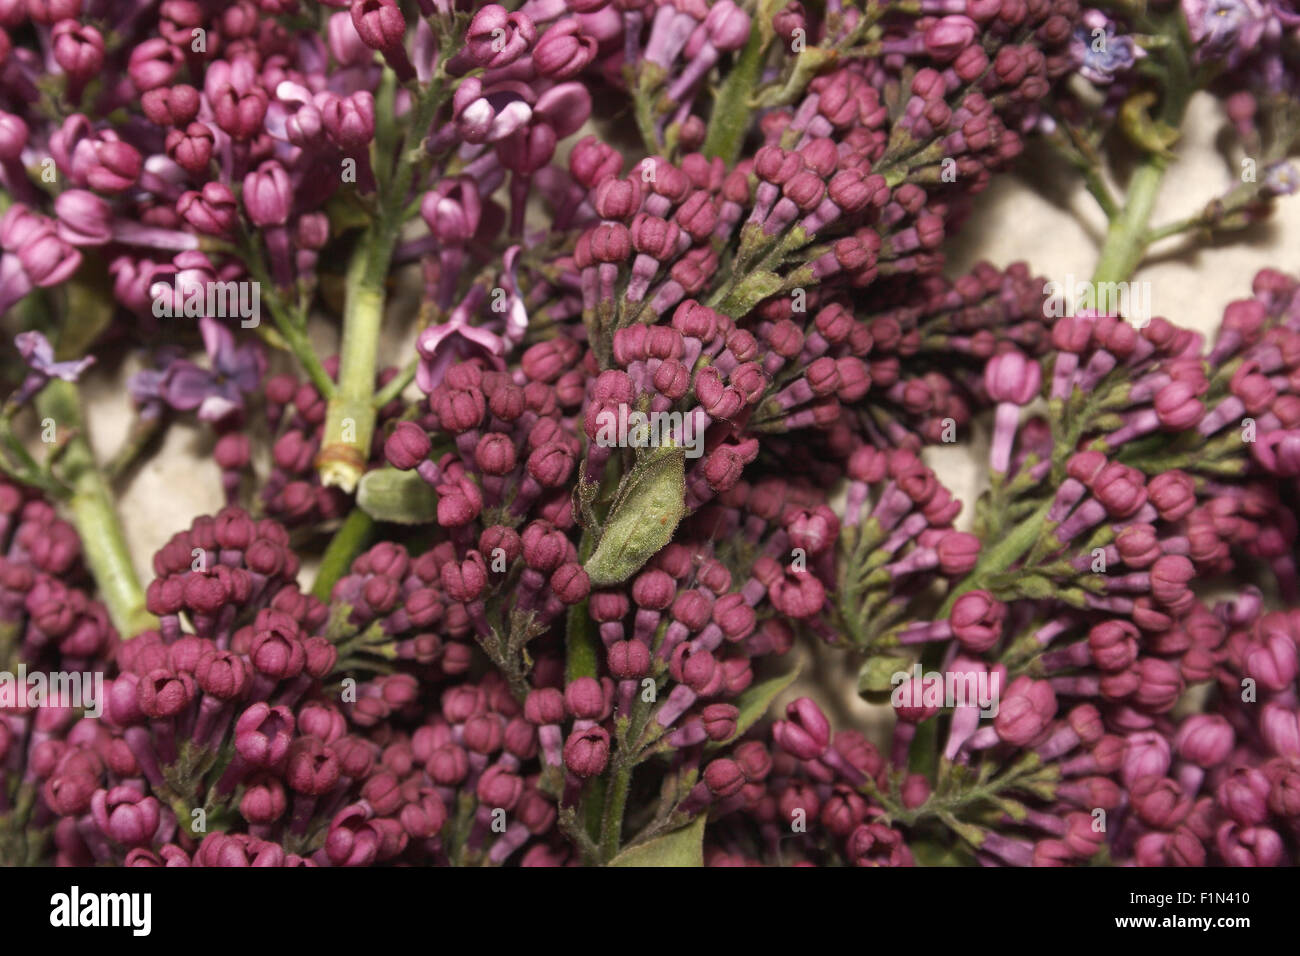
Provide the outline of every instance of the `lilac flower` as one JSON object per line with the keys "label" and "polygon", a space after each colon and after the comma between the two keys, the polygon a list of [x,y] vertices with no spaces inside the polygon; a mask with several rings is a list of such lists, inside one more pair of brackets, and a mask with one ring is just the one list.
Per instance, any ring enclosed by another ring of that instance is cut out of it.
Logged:
{"label": "lilac flower", "polygon": [[[175,410],[188,411],[198,408],[199,419],[212,423],[223,422],[243,412],[245,395],[253,393],[258,387],[265,370],[265,358],[260,348],[253,342],[236,348],[232,333],[213,318],[204,317],[200,322],[205,348],[211,364],[211,369],[204,369],[185,359],[178,359],[169,365],[156,387],[163,400]],[[136,383],[143,388],[150,382],[146,379]]]}
{"label": "lilac flower", "polygon": [[475,286],[460,305],[454,310],[446,323],[425,329],[417,339],[416,347],[421,359],[416,371],[416,381],[422,392],[431,393],[442,380],[449,366],[455,361],[476,355],[483,355],[499,368],[506,351],[506,343],[501,336],[487,329],[471,325],[468,318],[482,303],[487,294],[482,286]]}
{"label": "lilac flower", "polygon": [[1267,25],[1268,19],[1265,9],[1257,0],[1182,0],[1181,4],[1191,38],[1197,44],[1201,58],[1227,53],[1230,61],[1247,54],[1258,45]]}
{"label": "lilac flower", "polygon": [[1089,10],[1082,16],[1082,22],[1075,30],[1069,46],[1070,52],[1077,64],[1080,75],[1097,85],[1108,85],[1120,74],[1130,69],[1138,59],[1145,57],[1145,51],[1138,47],[1131,37],[1118,35],[1115,23],[1099,10]]}
{"label": "lilac flower", "polygon": [[17,335],[14,341],[23,360],[30,370],[22,385],[10,401],[17,405],[24,404],[40,391],[53,377],[70,382],[76,382],[84,371],[95,362],[94,356],[87,356],[79,360],[55,361],[53,347],[46,337],[39,331],[29,331]]}
{"label": "lilac flower", "polygon": [[175,363],[182,360],[181,350],[174,347],[166,347],[155,353],[153,366],[141,370],[130,377],[127,382],[127,387],[133,401],[138,406],[140,418],[149,419],[157,417],[167,405],[163,390],[169,368]]}
{"label": "lilac flower", "polygon": [[1300,186],[1300,173],[1294,165],[1286,161],[1279,161],[1265,168],[1262,186],[1262,191],[1270,196],[1292,195]]}

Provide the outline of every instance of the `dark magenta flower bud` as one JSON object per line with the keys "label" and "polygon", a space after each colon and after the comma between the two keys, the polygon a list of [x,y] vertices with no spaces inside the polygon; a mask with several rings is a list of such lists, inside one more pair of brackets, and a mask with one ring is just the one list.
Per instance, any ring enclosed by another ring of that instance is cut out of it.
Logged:
{"label": "dark magenta flower bud", "polygon": [[254,766],[269,767],[279,762],[288,753],[295,727],[293,714],[288,708],[281,706],[273,708],[265,702],[258,702],[245,710],[235,723],[235,747],[240,756]]}
{"label": "dark magenta flower bud", "polygon": [[1225,718],[1217,714],[1197,714],[1189,717],[1181,724],[1173,741],[1181,757],[1203,768],[1208,769],[1223,763],[1231,753],[1235,742],[1235,735],[1231,726]]}
{"label": "dark magenta flower bud", "polygon": [[801,760],[812,760],[824,753],[830,741],[830,723],[814,702],[808,698],[800,698],[787,705],[786,712],[788,720],[775,722],[772,732],[774,742],[788,753]]}
{"label": "dark magenta flower bud", "polygon": [[333,672],[338,662],[338,648],[324,637],[318,635],[307,638],[303,643],[305,656],[304,671],[310,676],[317,679],[324,678]]}
{"label": "dark magenta flower bud", "polygon": [[195,685],[192,676],[187,673],[175,673],[163,668],[151,670],[137,685],[137,699],[140,710],[151,719],[163,719],[177,715],[187,707],[195,697]]}
{"label": "dark magenta flower bud", "polygon": [[947,63],[953,60],[973,43],[978,33],[977,25],[968,17],[959,15],[949,15],[938,19],[927,28],[923,35],[926,52],[938,62]]}
{"label": "dark magenta flower bud", "polygon": [[1001,637],[1006,605],[994,599],[988,591],[976,590],[962,595],[954,604],[950,616],[950,621],[954,635],[966,651],[978,654],[988,650],[996,644]]}
{"label": "dark magenta flower bud", "polygon": [[565,695],[556,688],[541,688],[530,691],[525,701],[524,714],[527,720],[537,726],[561,724],[565,718]]}
{"label": "dark magenta flower bud", "polygon": [[468,772],[468,756],[465,750],[458,746],[450,745],[439,748],[432,753],[426,763],[426,768],[434,782],[440,786],[451,787],[459,785],[465,778]]}
{"label": "dark magenta flower bud", "polygon": [[51,34],[54,59],[64,71],[77,81],[84,82],[100,72],[104,62],[104,41],[99,31],[92,26],[81,24],[71,19],[62,19],[54,24]]}
{"label": "dark magenta flower bud", "polygon": [[284,616],[256,628],[249,651],[249,659],[255,670],[276,679],[290,679],[302,673],[306,660],[305,651],[291,619]]}
{"label": "dark magenta flower bud", "polygon": [[259,227],[283,225],[287,222],[292,200],[292,189],[288,175],[282,166],[274,161],[267,161],[245,177],[242,198],[250,220]]}
{"label": "dark magenta flower bud", "polygon": [[1196,502],[1194,482],[1190,475],[1175,469],[1156,476],[1149,483],[1147,488],[1149,500],[1156,508],[1162,519],[1171,522],[1180,520],[1191,512]]}
{"label": "dark magenta flower bud", "polygon": [[1163,830],[1172,829],[1184,820],[1190,808],[1191,801],[1185,796],[1176,781],[1164,777],[1146,776],[1135,781],[1130,791],[1130,799],[1139,818],[1148,825]]}
{"label": "dark magenta flower bud", "polygon": [[1150,570],[1151,594],[1158,602],[1166,607],[1177,610],[1189,606],[1193,598],[1187,586],[1196,575],[1195,568],[1191,561],[1183,555],[1163,555],[1153,563]]}
{"label": "dark magenta flower bud", "polygon": [[554,571],[550,579],[550,585],[553,593],[563,604],[571,606],[579,603],[587,597],[590,592],[590,579],[583,567],[576,563],[564,563]]}
{"label": "dark magenta flower bud", "polygon": [[1020,676],[1005,691],[993,726],[1001,739],[1016,746],[1025,746],[1042,734],[1056,713],[1057,700],[1048,681],[1035,681],[1027,676]]}
{"label": "dark magenta flower bud", "polygon": [[570,715],[577,719],[586,720],[598,720],[603,716],[605,709],[604,695],[600,684],[595,678],[583,677],[569,683],[564,692],[565,705]]}
{"label": "dark magenta flower bud", "polygon": [[[26,0],[25,6],[26,14],[34,21],[46,26],[65,20],[74,19],[80,16],[82,12],[82,5],[81,0]],[[8,25],[17,26],[21,19]],[[17,17],[22,17],[20,12]]]}
{"label": "dark magenta flower bud", "polygon": [[153,796],[146,796],[132,786],[122,785],[108,790],[97,790],[91,799],[91,813],[96,825],[105,836],[124,846],[139,846],[151,842],[158,829],[161,818],[161,807]]}
{"label": "dark magenta flower bud", "polygon": [[475,450],[475,462],[486,475],[501,476],[506,475],[513,471],[516,465],[516,456],[515,445],[508,435],[498,432],[489,432],[481,437]]}
{"label": "dark magenta flower bud", "polygon": [[299,737],[289,748],[286,769],[286,781],[295,792],[313,796],[319,796],[329,792],[338,782],[340,770],[337,758],[329,748],[315,737]]}
{"label": "dark magenta flower bud", "polygon": [[1146,502],[1147,498],[1144,476],[1136,469],[1130,468],[1117,462],[1110,462],[1100,469],[1091,483],[1092,492],[1106,508],[1111,517],[1120,519],[1130,517]]}
{"label": "dark magenta flower bud", "polygon": [[375,131],[374,101],[371,92],[360,90],[346,96],[335,96],[325,100],[320,109],[323,126],[330,140],[346,151],[354,151],[366,147],[374,137]]}
{"label": "dark magenta flower bud", "polygon": [[701,713],[701,720],[708,738],[713,741],[725,741],[734,736],[737,730],[737,722],[739,715],[738,709],[734,705],[718,703],[706,706]]}
{"label": "dark magenta flower bud", "polygon": [[156,36],[139,44],[132,49],[129,59],[127,72],[133,85],[142,93],[172,84],[184,63],[182,53],[165,39]]}
{"label": "dark magenta flower bud", "polygon": [[605,179],[618,176],[622,167],[622,157],[614,148],[590,135],[577,142],[569,156],[569,168],[572,175],[577,182],[588,189],[592,189]]}
{"label": "dark magenta flower bud", "polygon": [[651,667],[651,654],[648,646],[641,641],[617,641],[610,645],[607,652],[608,667],[613,676],[620,679],[639,679],[648,675]]}
{"label": "dark magenta flower bud", "polygon": [[1041,385],[1041,367],[1037,361],[1029,359],[1017,349],[997,354],[987,362],[983,382],[991,399],[997,402],[1008,402],[1018,405],[1025,405],[1037,395]]}
{"label": "dark magenta flower bud", "polygon": [[1171,750],[1168,740],[1161,734],[1151,731],[1140,731],[1131,734],[1125,739],[1120,768],[1120,775],[1126,787],[1132,787],[1138,779],[1145,777],[1163,778],[1171,766]]}
{"label": "dark magenta flower bud", "polygon": [[488,768],[479,779],[476,792],[481,805],[513,811],[524,792],[523,779],[499,764]]}
{"label": "dark magenta flower bud", "polygon": [[743,772],[736,762],[727,758],[719,758],[710,762],[703,772],[703,779],[710,792],[717,798],[726,798],[738,793],[745,784],[746,780]]}
{"label": "dark magenta flower bud", "polygon": [[414,839],[426,839],[437,835],[446,821],[447,817],[445,806],[435,792],[422,793],[418,800],[407,804],[400,809],[399,819],[404,830]]}
{"label": "dark magenta flower bud", "polygon": [[593,203],[598,215],[607,220],[629,220],[641,205],[641,185],[638,179],[632,177],[624,179],[606,178],[597,185],[594,192]]}
{"label": "dark magenta flower bud", "polygon": [[608,763],[610,742],[608,733],[601,727],[596,726],[581,730],[575,730],[569,736],[564,745],[563,758],[566,768],[576,776],[584,779],[599,775],[603,772]]}
{"label": "dark magenta flower bud", "polygon": [[372,49],[385,52],[402,45],[405,37],[406,23],[399,7],[393,0],[354,0],[350,9],[351,20],[361,41]]}
{"label": "dark magenta flower bud", "polygon": [[1223,780],[1216,794],[1218,804],[1233,820],[1244,826],[1254,826],[1266,821],[1269,813],[1267,803],[1271,785],[1266,775],[1258,769],[1249,767],[1239,767]]}
{"label": "dark magenta flower bud", "polygon": [[532,569],[549,574],[567,560],[570,544],[567,538],[559,531],[543,522],[534,522],[524,529],[522,537],[524,562]]}
{"label": "dark magenta flower bud", "polygon": [[1133,664],[1137,657],[1139,631],[1131,622],[1116,620],[1107,620],[1096,625],[1090,630],[1088,639],[1089,651],[1095,664],[1102,670],[1116,672],[1125,670]]}
{"label": "dark magenta flower bud", "polygon": [[212,156],[214,135],[206,125],[200,122],[191,122],[183,129],[173,129],[168,132],[165,139],[165,148],[168,156],[190,174],[197,177],[205,174]]}
{"label": "dark magenta flower bud", "polygon": [[453,561],[448,562],[441,567],[440,578],[443,589],[452,600],[468,603],[479,599],[487,584],[487,570],[481,554],[471,550],[465,560],[458,563]]}
{"label": "dark magenta flower bud", "polygon": [[187,191],[177,200],[176,211],[195,230],[206,235],[221,237],[230,235],[238,222],[238,205],[233,192],[224,184],[212,181],[204,185],[201,191]]}
{"label": "dark magenta flower bud", "polygon": [[1300,758],[1300,716],[1293,707],[1271,702],[1264,705],[1259,724],[1260,733],[1265,742],[1273,753],[1282,757]]}
{"label": "dark magenta flower bud", "polygon": [[475,14],[467,30],[466,43],[463,54],[476,66],[492,69],[507,66],[527,53],[536,38],[536,29],[531,18],[521,13],[511,13],[498,4],[489,4],[479,9]]}
{"label": "dark magenta flower bud", "polygon": [[542,76],[555,81],[571,79],[593,61],[598,51],[598,40],[581,34],[581,24],[575,19],[566,19],[556,23],[543,34],[532,53],[533,68]]}
{"label": "dark magenta flower bud", "polygon": [[280,781],[273,777],[260,777],[257,781],[248,785],[240,801],[239,808],[241,815],[251,824],[264,825],[273,823],[284,815],[287,808],[287,800],[284,788]]}
{"label": "dark magenta flower bud", "polygon": [[980,542],[977,537],[969,533],[950,531],[945,533],[936,546],[940,568],[945,575],[958,576],[968,574],[974,567],[980,553]]}

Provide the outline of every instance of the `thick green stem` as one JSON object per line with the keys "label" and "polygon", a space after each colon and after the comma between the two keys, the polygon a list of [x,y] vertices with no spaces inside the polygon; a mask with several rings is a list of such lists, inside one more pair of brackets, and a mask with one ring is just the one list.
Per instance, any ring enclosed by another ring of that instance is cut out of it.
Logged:
{"label": "thick green stem", "polygon": [[[1112,219],[1092,280],[1094,284],[1128,281],[1139,266],[1151,241],[1149,223],[1171,155],[1168,150],[1157,146],[1149,151],[1131,178],[1123,207]],[[1180,18],[1172,16],[1165,26],[1171,43],[1163,48],[1164,88],[1156,124],[1175,138],[1182,125],[1187,106],[1194,89],[1192,68],[1184,48],[1184,28]]]}
{"label": "thick green stem", "polygon": [[368,458],[375,424],[374,385],[379,339],[384,307],[384,285],[393,246],[391,236],[372,228],[361,239],[350,264],[347,275],[347,299],[344,313],[337,390],[328,404],[323,443],[317,462],[324,486],[337,486],[350,493],[355,490]]}
{"label": "thick green stem", "polygon": [[612,776],[609,788],[606,794],[600,841],[600,854],[602,863],[606,863],[617,855],[620,850],[623,819],[634,767],[630,762],[622,760]]}
{"label": "thick green stem", "polygon": [[1147,248],[1147,230],[1167,165],[1166,159],[1158,155],[1151,155],[1138,168],[1131,179],[1124,207],[1110,225],[1092,280],[1095,284],[1127,281],[1137,269]]}
{"label": "thick green stem", "polygon": [[328,404],[322,446],[317,462],[322,484],[353,492],[364,471],[369,455],[376,417],[375,384],[377,354],[385,302],[384,289],[398,237],[407,218],[413,214],[409,197],[413,186],[418,189],[432,159],[423,141],[444,98],[444,75],[439,71],[425,90],[412,91],[416,107],[411,111],[408,138],[397,151],[391,178],[383,175],[383,166],[377,153],[374,164],[381,187],[379,215],[360,240],[349,266],[337,389]]}
{"label": "thick green stem", "polygon": [[[598,673],[596,646],[592,631],[593,623],[588,612],[589,600],[585,600],[570,608],[566,622],[566,682],[571,682],[581,677],[596,677]],[[579,545],[579,562],[585,564],[594,549],[594,539],[590,530],[584,530]]]}
{"label": "thick green stem", "polygon": [[157,619],[146,610],[144,592],[138,580],[110,494],[85,437],[80,405],[75,385],[53,378],[37,398],[37,409],[42,418],[53,418],[57,426],[72,432],[61,457],[62,475],[73,492],[67,503],[72,521],[80,535],[86,560],[114,625],[125,640],[158,625]]}
{"label": "thick green stem", "polygon": [[375,522],[362,508],[354,508],[331,540],[324,554],[312,588],[312,594],[320,600],[328,602],[334,585],[346,572],[354,559],[366,545],[373,533]]}

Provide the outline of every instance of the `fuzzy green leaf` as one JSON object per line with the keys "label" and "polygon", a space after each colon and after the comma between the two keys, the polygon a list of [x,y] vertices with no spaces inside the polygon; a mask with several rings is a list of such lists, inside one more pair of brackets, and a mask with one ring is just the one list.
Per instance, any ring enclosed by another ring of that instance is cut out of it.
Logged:
{"label": "fuzzy green leaf", "polygon": [[703,867],[703,841],[707,815],[701,814],[690,824],[641,845],[629,848],[612,859],[608,865],[614,867]]}
{"label": "fuzzy green leaf", "polygon": [[414,471],[406,472],[390,468],[381,468],[366,473],[358,484],[357,505],[373,519],[407,525],[427,524],[436,521],[438,497],[432,488]]}
{"label": "fuzzy green leaf", "polygon": [[725,741],[710,743],[705,749],[716,750],[739,738],[763,716],[777,696],[792,684],[799,674],[799,667],[797,666],[789,672],[751,686],[738,695],[733,702],[739,711],[736,732]]}
{"label": "fuzzy green leaf", "polygon": [[594,587],[602,587],[621,583],[641,568],[647,560],[668,543],[685,512],[685,452],[681,447],[670,446],[653,449],[634,466],[612,510],[595,551],[584,566]]}

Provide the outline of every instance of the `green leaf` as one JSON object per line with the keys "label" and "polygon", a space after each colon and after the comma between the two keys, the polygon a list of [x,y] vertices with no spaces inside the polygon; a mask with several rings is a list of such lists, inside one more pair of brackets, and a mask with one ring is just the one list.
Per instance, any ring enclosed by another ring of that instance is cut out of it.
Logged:
{"label": "green leaf", "polygon": [[1152,118],[1149,111],[1158,98],[1154,92],[1147,90],[1131,94],[1120,107],[1120,127],[1131,142],[1147,152],[1171,160],[1175,154],[1169,149],[1179,138],[1179,132],[1163,121]]}
{"label": "green leaf", "polygon": [[740,319],[751,311],[757,304],[781,291],[784,281],[780,275],[769,271],[758,270],[751,273],[729,294],[720,307],[720,311],[735,319]]}
{"label": "green leaf", "polygon": [[703,841],[707,815],[702,813],[691,823],[684,827],[640,845],[624,850],[607,864],[613,867],[703,867]]}
{"label": "green leaf", "polygon": [[751,29],[750,37],[726,77],[715,99],[703,149],[704,155],[709,158],[720,157],[730,166],[736,161],[753,118],[750,103],[753,92],[760,80],[767,40],[762,29]]}
{"label": "green leaf", "polygon": [[680,447],[668,446],[654,449],[634,465],[613,507],[595,551],[584,566],[593,586],[600,587],[621,583],[641,568],[647,560],[668,543],[685,512],[685,451]]}
{"label": "green leaf", "polygon": [[734,702],[739,711],[736,733],[724,741],[710,743],[705,749],[710,751],[718,749],[739,738],[763,716],[777,696],[792,684],[799,674],[799,666],[789,672],[751,686],[737,696]]}
{"label": "green leaf", "polygon": [[115,307],[111,283],[106,269],[97,257],[87,257],[75,280],[65,286],[67,293],[67,316],[58,336],[58,357],[62,359],[76,359],[90,353],[92,346],[112,319]]}
{"label": "green leaf", "polygon": [[974,865],[976,862],[964,847],[957,845],[946,845],[936,840],[914,840],[909,842],[909,846],[917,863],[926,867],[953,867]]}
{"label": "green leaf", "polygon": [[895,656],[873,655],[865,661],[859,672],[858,693],[863,696],[874,697],[885,694],[886,701],[896,685],[893,680],[894,675],[900,672],[911,674],[915,662],[911,658],[903,656]]}
{"label": "green leaf", "polygon": [[435,522],[438,499],[432,488],[414,471],[407,472],[389,468],[380,468],[366,473],[358,485],[357,504],[367,514],[376,520],[408,525],[425,524]]}

